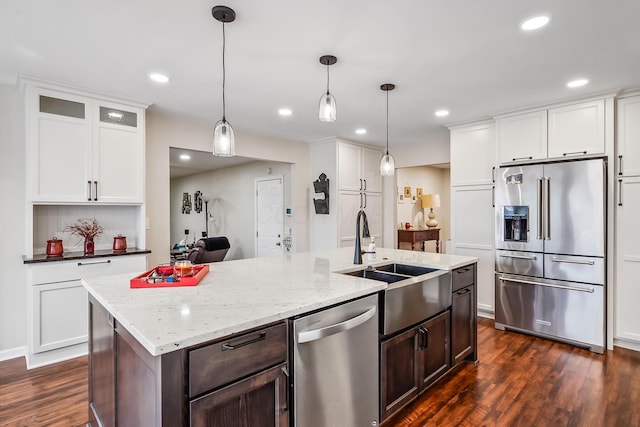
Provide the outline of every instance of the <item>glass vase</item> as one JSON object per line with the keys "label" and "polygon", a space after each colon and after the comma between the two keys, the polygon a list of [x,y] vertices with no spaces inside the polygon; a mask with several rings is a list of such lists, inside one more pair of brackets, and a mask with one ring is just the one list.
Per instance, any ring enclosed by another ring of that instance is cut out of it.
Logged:
{"label": "glass vase", "polygon": [[90,255],[94,254],[94,242],[93,238],[86,237],[84,243],[84,254],[86,255]]}

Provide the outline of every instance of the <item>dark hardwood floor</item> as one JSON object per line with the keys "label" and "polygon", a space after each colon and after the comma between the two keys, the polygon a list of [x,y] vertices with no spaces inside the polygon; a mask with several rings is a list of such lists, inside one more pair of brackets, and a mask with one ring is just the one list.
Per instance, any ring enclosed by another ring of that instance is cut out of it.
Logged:
{"label": "dark hardwood floor", "polygon": [[[466,364],[428,390],[418,399],[384,423],[384,427],[456,426],[640,426],[640,353],[618,348],[602,356],[572,346],[520,334],[494,330],[492,320],[480,319],[478,330],[480,364],[476,366]],[[87,421],[87,357],[77,359],[27,371],[23,358],[0,362],[0,426],[84,426]]]}
{"label": "dark hardwood floor", "polygon": [[19,358],[0,362],[0,426],[30,427],[35,426],[67,427],[84,426],[88,421],[88,379],[87,356],[31,370],[26,370],[25,358]]}
{"label": "dark hardwood floor", "polygon": [[478,350],[480,363],[476,366],[467,364],[429,389],[418,399],[384,423],[384,427],[455,426],[640,426],[640,353],[616,347],[614,351],[607,351],[605,355],[600,355],[569,345],[516,333],[494,330],[492,320],[479,319],[478,334]]}

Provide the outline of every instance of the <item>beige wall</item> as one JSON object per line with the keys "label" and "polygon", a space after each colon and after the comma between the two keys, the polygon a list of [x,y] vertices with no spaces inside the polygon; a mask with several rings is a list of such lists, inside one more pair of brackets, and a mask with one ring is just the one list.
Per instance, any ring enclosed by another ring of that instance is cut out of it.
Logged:
{"label": "beige wall", "polygon": [[[440,130],[425,136],[424,142],[416,144],[405,145],[395,148],[390,144],[390,152],[394,157],[397,169],[412,167],[446,164],[450,162],[449,131],[443,126]],[[396,229],[399,223],[396,219],[396,204],[397,184],[397,173],[392,177],[384,177],[383,182],[383,246],[390,248],[395,247],[396,237]],[[449,211],[443,211],[436,216],[438,220],[445,217],[450,218]],[[443,183],[446,177],[441,177]],[[445,201],[441,200],[443,206]]]}
{"label": "beige wall", "polygon": [[[450,172],[448,168],[443,168],[427,166],[414,166],[416,167],[401,168],[396,170],[396,180],[399,191],[403,191],[405,187],[411,187],[412,194],[416,194],[416,190],[418,187],[422,188],[424,194],[439,194],[441,202],[441,207],[434,208],[434,213],[440,229],[440,238],[442,242],[449,238],[449,225],[450,199],[449,176]],[[422,209],[420,200],[418,198],[415,204],[409,199],[405,199],[402,203],[398,203],[396,198],[396,227],[408,222],[417,227],[424,228],[429,209]],[[435,242],[426,242],[426,248],[428,251],[435,252]]]}
{"label": "beige wall", "polygon": [[[200,238],[206,226],[204,202],[200,214],[193,209],[189,214],[182,213],[182,201],[183,193],[188,192],[193,199],[193,193],[198,190],[211,198],[207,206],[212,217],[209,221],[209,237],[224,236],[228,238],[231,247],[225,258],[227,260],[249,258],[254,257],[256,236],[255,223],[255,179],[283,177],[283,199],[284,207],[291,206],[291,164],[279,162],[253,161],[249,163],[202,173],[171,179],[171,245],[177,243],[185,237],[184,230],[189,229],[191,233],[186,243],[191,243]],[[282,213],[282,222],[285,235],[287,228],[292,226],[290,218]]]}
{"label": "beige wall", "polygon": [[0,247],[0,259],[2,263],[0,270],[0,360],[20,355],[26,345],[26,296],[27,292],[25,268],[21,256],[26,253],[25,246],[25,177],[24,110],[22,93],[13,85],[0,85],[0,151],[4,160],[0,169],[0,199],[2,203],[0,210],[0,222],[2,226],[2,243]]}
{"label": "beige wall", "polygon": [[[146,148],[146,213],[147,219],[146,248],[152,251],[148,261],[149,266],[169,262],[169,249],[172,245],[170,234],[170,203],[169,148],[173,147],[204,151],[212,151],[212,123],[199,122],[156,111],[152,107],[147,111]],[[291,220],[294,252],[308,251],[309,245],[309,199],[310,175],[309,146],[303,143],[244,133],[236,130],[236,155],[270,161],[292,163],[292,171],[291,205],[293,213]]]}

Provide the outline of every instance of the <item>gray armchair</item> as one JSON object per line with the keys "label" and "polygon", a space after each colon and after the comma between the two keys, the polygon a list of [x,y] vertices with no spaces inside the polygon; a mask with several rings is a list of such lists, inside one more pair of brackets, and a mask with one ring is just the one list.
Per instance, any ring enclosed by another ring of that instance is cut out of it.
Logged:
{"label": "gray armchair", "polygon": [[226,237],[213,237],[211,238],[203,238],[197,241],[188,256],[188,260],[195,264],[199,264],[223,261],[230,247],[230,243]]}

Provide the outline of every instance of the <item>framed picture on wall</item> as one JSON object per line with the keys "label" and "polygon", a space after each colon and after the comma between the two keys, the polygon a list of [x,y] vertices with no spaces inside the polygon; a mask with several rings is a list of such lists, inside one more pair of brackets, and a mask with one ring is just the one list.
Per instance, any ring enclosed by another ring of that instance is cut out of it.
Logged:
{"label": "framed picture on wall", "polygon": [[411,187],[404,187],[404,197],[406,198],[410,198],[411,196]]}
{"label": "framed picture on wall", "polygon": [[398,195],[398,204],[403,204],[404,202],[404,194],[400,193]]}
{"label": "framed picture on wall", "polygon": [[414,204],[417,202],[417,197],[416,195],[412,195],[411,198],[411,203]]}
{"label": "framed picture on wall", "polygon": [[420,187],[419,186],[416,190],[416,192],[417,198],[421,198],[421,197],[423,193],[423,189]]}

